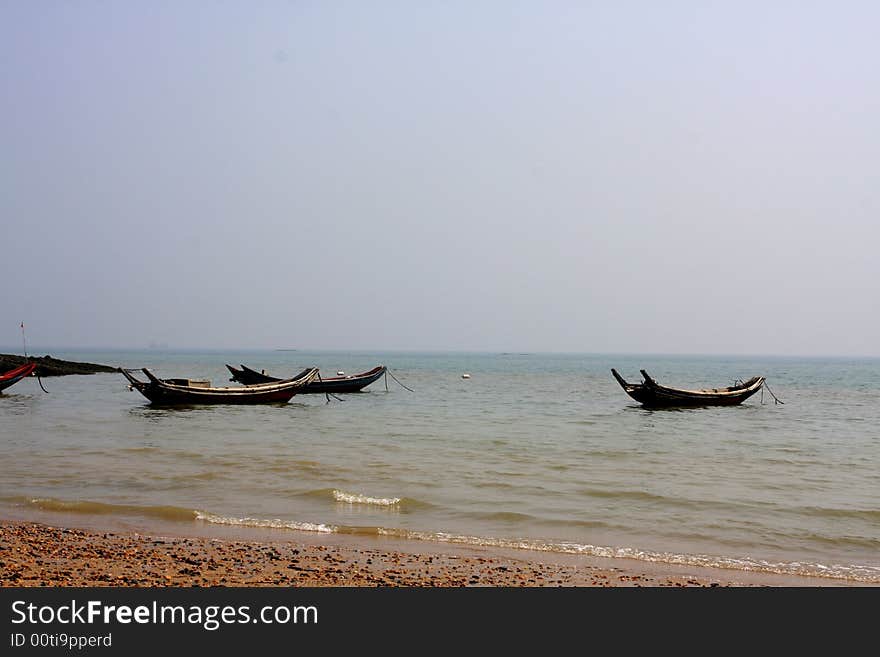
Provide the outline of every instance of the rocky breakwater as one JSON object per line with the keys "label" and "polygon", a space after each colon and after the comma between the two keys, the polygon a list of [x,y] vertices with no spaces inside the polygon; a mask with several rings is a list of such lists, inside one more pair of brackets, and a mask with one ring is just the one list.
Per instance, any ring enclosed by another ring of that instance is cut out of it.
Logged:
{"label": "rocky breakwater", "polygon": [[0,354],[0,372],[7,371],[28,362],[36,362],[38,366],[35,372],[36,376],[44,377],[70,375],[79,375],[99,373],[110,373],[119,372],[118,368],[106,365],[71,361],[56,359],[49,355],[45,355],[40,357],[32,356],[27,357],[8,354]]}

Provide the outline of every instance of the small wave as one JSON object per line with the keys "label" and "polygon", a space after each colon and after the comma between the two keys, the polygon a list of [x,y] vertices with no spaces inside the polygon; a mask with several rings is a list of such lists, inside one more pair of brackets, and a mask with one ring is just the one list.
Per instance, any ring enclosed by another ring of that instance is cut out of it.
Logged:
{"label": "small wave", "polygon": [[300,496],[325,500],[331,500],[338,503],[381,507],[390,510],[408,511],[432,508],[433,504],[417,499],[404,497],[390,498],[376,498],[332,488],[323,488],[293,493]]}
{"label": "small wave", "polygon": [[212,524],[244,527],[285,529],[289,530],[324,533],[334,533],[339,530],[335,526],[316,523],[290,521],[278,519],[242,518],[227,516],[221,516],[201,511],[195,511],[195,519]]}
{"label": "small wave", "polygon": [[666,501],[670,499],[665,496],[659,495],[641,490],[629,490],[613,489],[609,490],[594,488],[584,488],[577,491],[581,495],[598,498],[617,498],[635,501]]}
{"label": "small wave", "polygon": [[180,480],[190,480],[209,481],[221,478],[224,476],[214,471],[207,471],[196,474],[181,475]]}
{"label": "small wave", "polygon": [[487,547],[573,554],[595,557],[633,559],[643,561],[695,567],[717,568],[771,574],[838,579],[865,583],[880,584],[880,567],[856,565],[827,565],[816,563],[794,562],[772,562],[754,559],[653,552],[627,547],[607,547],[564,542],[549,542],[531,539],[510,539],[461,535],[439,532],[426,532],[389,528],[378,528],[379,535],[411,540],[451,543]]}
{"label": "small wave", "polygon": [[880,522],[880,510],[872,509],[850,509],[830,507],[823,507],[811,506],[809,507],[800,507],[799,510],[808,515],[821,518],[861,520],[872,524]]}
{"label": "small wave", "polygon": [[[534,539],[503,538],[369,526],[340,526],[280,519],[224,516],[202,511],[170,506],[144,506],[115,504],[87,501],[70,501],[42,498],[14,498],[43,510],[90,514],[140,515],[179,521],[199,521],[221,525],[257,528],[269,528],[307,532],[372,535],[430,542],[581,555],[595,557],[626,559],[695,567],[717,568],[740,571],[794,576],[817,577],[880,585],[880,567],[854,564],[827,564],[804,562],[774,562],[750,558],[656,552],[629,547],[612,547]],[[333,493],[349,494],[332,489]]]}
{"label": "small wave", "polygon": [[314,473],[322,471],[322,465],[319,461],[309,460],[300,460],[294,459],[280,462],[276,461],[268,465],[264,466],[267,471],[283,473],[292,472],[305,472]]}
{"label": "small wave", "polygon": [[518,487],[506,482],[500,481],[478,481],[474,482],[473,486],[477,488],[487,488],[503,490],[510,490]]}
{"label": "small wave", "polygon": [[597,449],[586,450],[583,454],[583,458],[592,458],[621,459],[628,457],[630,453],[626,451],[617,449]]}
{"label": "small wave", "polygon": [[382,506],[395,506],[400,504],[401,498],[397,497],[393,498],[376,498],[354,493],[333,489],[332,494],[336,501],[351,504],[358,504]]}
{"label": "small wave", "polygon": [[160,518],[165,520],[182,521],[192,521],[196,515],[196,510],[166,505],[128,505],[76,500],[72,501],[49,498],[27,498],[24,503],[44,511],[75,513],[95,515],[131,515]]}
{"label": "small wave", "polygon": [[534,516],[518,512],[502,511],[490,512],[471,514],[474,518],[487,521],[510,523],[525,522],[536,522],[538,519]]}
{"label": "small wave", "polygon": [[843,536],[830,536],[813,532],[804,532],[803,537],[806,541],[829,545],[833,547],[846,546],[850,546],[858,548],[866,548],[876,551],[880,550],[880,539],[874,536],[845,535]]}

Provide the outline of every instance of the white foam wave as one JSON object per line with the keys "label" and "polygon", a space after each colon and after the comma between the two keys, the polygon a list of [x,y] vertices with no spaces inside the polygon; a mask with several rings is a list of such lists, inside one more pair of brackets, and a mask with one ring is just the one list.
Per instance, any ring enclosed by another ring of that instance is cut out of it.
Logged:
{"label": "white foam wave", "polygon": [[288,521],[277,519],[241,518],[223,516],[197,511],[195,519],[210,523],[216,524],[247,527],[287,529],[302,531],[324,533],[335,533],[337,530],[336,526],[304,522]]}
{"label": "white foam wave", "polygon": [[352,504],[361,504],[383,506],[392,506],[397,505],[401,502],[401,498],[375,498],[366,496],[359,494],[350,493],[339,490],[333,490],[332,492],[336,501]]}
{"label": "white foam wave", "polygon": [[[530,539],[509,539],[438,532],[415,531],[395,528],[375,527],[375,534],[403,539],[511,549],[574,554],[597,557],[632,559],[651,562],[776,574],[819,577],[876,584],[880,584],[880,568],[872,566],[850,565],[828,565],[816,563],[794,562],[772,562],[755,559],[669,553],[647,551],[629,547],[608,547],[566,542],[552,542]],[[323,524],[270,519],[225,517],[196,510],[196,519],[211,523],[247,527],[284,529],[323,533],[348,533],[349,528]],[[349,494],[339,491],[333,491],[342,497],[341,501],[348,501]],[[391,500],[380,500],[378,504],[388,504]],[[357,499],[363,496],[350,496]]]}
{"label": "white foam wave", "polygon": [[610,558],[620,558],[662,563],[786,575],[807,576],[849,580],[868,583],[880,583],[880,568],[871,566],[847,565],[827,565],[816,563],[794,562],[790,563],[738,558],[653,552],[626,547],[608,547],[585,544],[548,542],[526,539],[505,539],[452,534],[441,532],[434,533],[383,528],[378,528],[377,534],[408,539],[482,546],[509,549],[521,549],[534,551],[551,552]]}

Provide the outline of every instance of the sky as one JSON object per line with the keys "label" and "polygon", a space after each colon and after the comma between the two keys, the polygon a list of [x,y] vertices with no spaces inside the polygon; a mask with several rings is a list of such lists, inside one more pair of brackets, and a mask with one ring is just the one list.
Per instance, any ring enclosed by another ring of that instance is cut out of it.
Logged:
{"label": "sky", "polygon": [[410,350],[880,356],[880,38],[880,3],[851,1],[492,1],[128,2],[3,0],[0,5],[0,346],[22,347],[21,322],[30,348],[147,348]]}

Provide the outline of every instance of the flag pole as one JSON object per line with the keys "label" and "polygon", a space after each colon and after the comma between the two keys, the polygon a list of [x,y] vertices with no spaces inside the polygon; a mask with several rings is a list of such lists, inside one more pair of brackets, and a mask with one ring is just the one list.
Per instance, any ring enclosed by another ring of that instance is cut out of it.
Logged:
{"label": "flag pole", "polygon": [[25,337],[24,324],[22,320],[21,325],[21,327],[23,344],[24,356],[27,357],[26,341]]}

